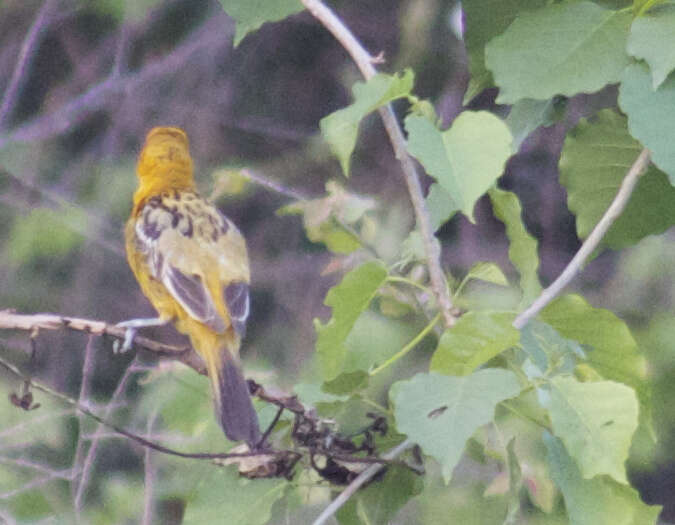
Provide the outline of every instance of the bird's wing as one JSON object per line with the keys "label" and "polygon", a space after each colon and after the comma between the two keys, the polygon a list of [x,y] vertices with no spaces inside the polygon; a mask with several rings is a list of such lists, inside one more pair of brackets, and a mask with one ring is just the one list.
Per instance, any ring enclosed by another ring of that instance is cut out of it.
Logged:
{"label": "bird's wing", "polygon": [[142,209],[136,222],[135,233],[140,250],[145,253],[149,270],[153,278],[163,283],[173,297],[191,317],[205,324],[218,333],[224,333],[230,325],[238,335],[243,336],[249,309],[249,272],[247,252],[244,239],[236,227],[212,205],[192,193],[176,193],[150,198]]}

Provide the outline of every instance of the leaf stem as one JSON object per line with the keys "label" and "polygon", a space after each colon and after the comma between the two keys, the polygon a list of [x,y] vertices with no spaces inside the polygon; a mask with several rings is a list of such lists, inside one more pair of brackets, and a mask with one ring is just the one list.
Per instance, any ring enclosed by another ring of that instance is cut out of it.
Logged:
{"label": "leaf stem", "polygon": [[595,250],[611,226],[622,213],[630,198],[640,177],[650,163],[650,153],[648,149],[644,148],[629,169],[614,199],[600,220],[586,239],[579,250],[557,279],[548,287],[540,295],[527,309],[519,314],[513,323],[514,328],[521,329],[545,307],[559,295],[562,291],[576,276],[581,270],[588,258]]}
{"label": "leaf stem", "polygon": [[[396,156],[401,164],[419,230],[423,240],[433,292],[446,326],[450,327],[455,323],[456,319],[452,312],[453,306],[444,274],[442,270],[440,258],[441,254],[440,245],[432,230],[416,166],[407,152],[406,141],[390,104],[378,109]],[[320,0],[301,0],[303,4],[310,12],[341,44],[350,55],[367,81],[377,73],[373,65],[376,60],[365,49],[339,18]]]}
{"label": "leaf stem", "polygon": [[410,351],[431,331],[440,319],[441,315],[439,312],[427,325],[424,329],[399,351],[388,359],[382,364],[374,369],[369,374],[371,377],[375,375],[391,365],[407,354]]}

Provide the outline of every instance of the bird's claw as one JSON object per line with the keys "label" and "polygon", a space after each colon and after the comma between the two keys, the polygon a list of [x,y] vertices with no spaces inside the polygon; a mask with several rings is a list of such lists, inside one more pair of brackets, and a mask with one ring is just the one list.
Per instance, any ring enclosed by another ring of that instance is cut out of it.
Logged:
{"label": "bird's claw", "polygon": [[132,348],[133,344],[133,340],[138,330],[136,327],[128,326],[123,322],[116,325],[117,326],[126,328],[124,340],[120,347],[120,340],[115,340],[113,343],[113,354],[120,354],[124,353],[128,351]]}

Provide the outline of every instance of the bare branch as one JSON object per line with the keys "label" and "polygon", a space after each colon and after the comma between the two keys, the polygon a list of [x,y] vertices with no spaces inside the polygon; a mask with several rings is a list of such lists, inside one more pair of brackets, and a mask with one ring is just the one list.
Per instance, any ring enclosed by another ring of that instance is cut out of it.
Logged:
{"label": "bare branch", "polygon": [[[402,166],[404,178],[409,192],[416,219],[424,244],[433,292],[446,325],[451,326],[456,322],[452,311],[453,307],[440,259],[440,245],[432,230],[416,166],[407,152],[406,142],[391,105],[378,109],[397,158]],[[338,17],[320,0],[302,0],[303,4],[322,25],[331,32],[347,51],[355,62],[364,77],[368,80],[376,74],[373,64],[378,62],[377,58],[371,56]]]}
{"label": "bare branch", "polygon": [[629,170],[620,187],[614,199],[600,220],[584,242],[579,250],[557,279],[547,288],[540,295],[529,308],[519,314],[512,325],[517,329],[521,329],[545,307],[559,295],[562,291],[576,276],[581,270],[589,257],[595,250],[611,226],[622,213],[630,198],[639,178],[646,169],[650,161],[650,153],[646,147],[639,155]]}
{"label": "bare branch", "polygon": [[115,72],[109,77],[51,113],[39,116],[4,135],[0,135],[0,150],[10,143],[28,142],[50,138],[69,129],[86,118],[93,112],[102,108],[114,106],[122,96],[150,80],[180,70],[182,65],[196,52],[202,49],[211,47],[215,42],[223,40],[223,18],[215,16],[189,36],[168,55],[144,67],[138,72],[116,77]]}
{"label": "bare branch", "polygon": [[[29,331],[38,330],[59,330],[68,329],[101,336],[111,336],[123,341],[125,334],[125,329],[101,321],[70,317],[66,317],[55,314],[45,313],[28,315],[18,314],[9,310],[0,310],[0,329],[13,329]],[[206,369],[201,359],[188,347],[180,347],[163,344],[145,337],[137,336],[134,340],[134,346],[156,353],[161,356],[178,360],[202,374],[206,375]]]}
{"label": "bare branch", "polygon": [[[376,464],[370,466],[360,474],[330,503],[313,523],[313,525],[322,525],[341,508],[356,491],[381,470],[385,466],[381,464]],[[410,441],[406,440],[382,455],[382,459],[393,460],[414,444]]]}
{"label": "bare branch", "polygon": [[22,44],[12,76],[6,89],[0,107],[0,130],[4,130],[19,97],[20,90],[29,70],[37,49],[49,26],[51,21],[51,17],[58,0],[46,0],[41,7]]}

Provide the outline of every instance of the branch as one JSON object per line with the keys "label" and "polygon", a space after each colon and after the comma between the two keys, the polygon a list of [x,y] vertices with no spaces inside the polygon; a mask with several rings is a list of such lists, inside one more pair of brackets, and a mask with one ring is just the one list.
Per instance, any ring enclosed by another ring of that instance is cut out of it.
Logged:
{"label": "branch", "polygon": [[14,129],[8,134],[0,134],[0,150],[10,143],[25,142],[47,139],[72,128],[95,111],[105,107],[110,107],[117,103],[119,98],[131,92],[148,80],[181,70],[183,66],[195,52],[212,46],[214,42],[224,40],[222,17],[215,16],[192,33],[168,55],[144,67],[138,72],[122,76],[116,75],[115,71],[106,79],[52,112],[38,117]]}
{"label": "branch", "polygon": [[46,33],[46,30],[50,25],[52,13],[57,2],[56,0],[46,0],[40,9],[24,40],[19,53],[15,67],[0,106],[0,130],[4,130],[15,106],[19,93],[28,71],[35,56],[35,52]]}
{"label": "branch", "polygon": [[[447,328],[455,324],[455,318],[452,312],[453,307],[445,277],[440,262],[440,246],[432,230],[417,170],[414,163],[407,152],[406,141],[390,104],[378,109],[396,156],[402,166],[403,174],[411,200],[416,219],[424,244],[433,291]],[[301,0],[304,5],[317,20],[339,41],[355,62],[366,80],[374,76],[377,72],[373,65],[376,59],[367,52],[351,32],[333,12],[319,0]]]}
{"label": "branch", "polygon": [[557,279],[547,288],[540,295],[529,308],[519,314],[513,323],[514,328],[521,329],[546,306],[561,293],[564,288],[572,281],[581,270],[588,258],[595,250],[611,226],[622,213],[630,198],[639,178],[647,167],[650,161],[650,154],[647,148],[644,148],[628,171],[614,199],[603,216],[586,239],[579,250]]}
{"label": "branch", "polygon": [[[353,494],[384,467],[381,463],[370,466],[360,474],[330,503],[313,523],[313,525],[322,525],[344,505]],[[409,440],[405,440],[382,456],[383,459],[392,460],[414,445]]]}
{"label": "branch", "polygon": [[[58,330],[67,329],[100,336],[111,336],[118,339],[123,340],[125,335],[125,329],[101,321],[71,317],[62,316],[55,314],[45,313],[28,315],[15,313],[9,310],[0,310],[0,329],[13,329],[33,332],[41,330]],[[201,374],[206,375],[206,369],[200,358],[188,347],[180,347],[161,343],[138,335],[134,340],[134,346],[153,352],[163,357],[168,357],[179,361],[192,368]]]}

